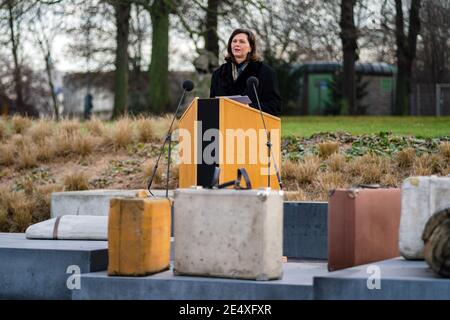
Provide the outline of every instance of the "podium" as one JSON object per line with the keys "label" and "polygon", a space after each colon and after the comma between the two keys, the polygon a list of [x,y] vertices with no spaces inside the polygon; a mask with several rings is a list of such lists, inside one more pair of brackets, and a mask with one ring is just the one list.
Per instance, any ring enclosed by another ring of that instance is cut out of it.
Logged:
{"label": "podium", "polygon": [[270,171],[268,167],[267,137],[259,110],[225,97],[205,99],[195,98],[183,114],[179,122],[179,188],[187,188],[193,186],[211,187],[215,167],[220,167],[219,183],[223,183],[237,178],[237,168],[245,168],[249,175],[253,188],[268,187],[268,178],[270,175],[270,185],[272,189],[278,190],[279,186],[274,167],[273,161],[274,157],[278,168],[280,171],[281,148],[281,119],[263,112],[265,123],[270,135],[273,155],[270,160]]}

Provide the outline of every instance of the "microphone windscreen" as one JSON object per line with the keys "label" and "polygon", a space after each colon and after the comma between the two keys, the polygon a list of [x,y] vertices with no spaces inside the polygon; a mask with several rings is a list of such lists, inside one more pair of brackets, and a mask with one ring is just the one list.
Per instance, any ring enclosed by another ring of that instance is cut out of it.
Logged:
{"label": "microphone windscreen", "polygon": [[252,87],[253,85],[258,88],[259,82],[258,78],[257,78],[253,76],[247,79],[247,85],[248,87]]}
{"label": "microphone windscreen", "polygon": [[183,89],[184,89],[189,92],[190,91],[192,91],[194,87],[194,83],[190,80],[185,80],[183,83]]}

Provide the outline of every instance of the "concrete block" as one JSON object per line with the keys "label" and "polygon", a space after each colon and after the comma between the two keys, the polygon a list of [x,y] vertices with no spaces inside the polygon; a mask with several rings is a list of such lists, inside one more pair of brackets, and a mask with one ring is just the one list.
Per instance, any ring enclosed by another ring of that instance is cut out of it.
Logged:
{"label": "concrete block", "polygon": [[50,239],[73,240],[108,240],[108,216],[89,216],[85,215],[81,216],[69,215],[65,215],[58,218],[54,218],[34,224],[28,227],[25,232],[27,239]]}
{"label": "concrete block", "polygon": [[[329,273],[324,275],[314,277],[314,298],[318,300],[368,300],[372,299],[377,300],[450,300],[450,280],[438,276],[428,267],[424,261],[409,261],[402,258],[396,258],[375,263],[346,269]],[[380,280],[378,284],[375,279],[378,277]]]}
{"label": "concrete block", "polygon": [[24,234],[0,233],[0,299],[71,299],[71,291],[67,286],[67,280],[74,273],[67,273],[69,266],[77,266],[82,274],[102,270],[106,270],[108,257],[107,252],[107,241],[33,240],[26,239]]}
{"label": "concrete block", "polygon": [[[65,215],[92,215],[107,216],[109,211],[109,202],[111,198],[118,197],[136,197],[139,191],[143,191],[146,192],[146,190],[113,190],[101,189],[99,190],[73,191],[67,192],[58,192],[52,193],[51,202],[51,216],[52,218]],[[165,196],[165,190],[152,190],[152,193],[156,196]],[[173,191],[169,191],[169,197],[173,196]]]}
{"label": "concrete block", "polygon": [[283,280],[261,281],[201,277],[175,276],[171,270],[142,278],[124,277],[108,277],[106,272],[98,272],[81,275],[81,281],[82,285],[81,290],[73,290],[72,295],[74,300],[106,299],[117,300],[311,300],[313,296],[313,277],[319,275],[327,273],[326,268],[326,263],[311,263],[307,262],[297,263],[287,263],[283,264]]}
{"label": "concrete block", "polygon": [[291,258],[314,259],[327,259],[327,220],[328,202],[294,202],[286,201],[284,204],[284,217],[283,240],[283,255]]}
{"label": "concrete block", "polygon": [[399,249],[402,256],[408,259],[424,259],[424,244],[421,238],[426,223],[431,216],[436,212],[450,207],[450,177],[425,176],[423,177],[411,177],[405,180],[402,185],[402,197],[401,214],[399,234]]}
{"label": "concrete block", "polygon": [[209,276],[248,279],[267,280],[281,278],[282,264],[282,251],[283,205],[282,196],[278,191],[255,190],[239,190],[179,189],[175,191],[174,232],[175,244],[174,273],[186,275]]}

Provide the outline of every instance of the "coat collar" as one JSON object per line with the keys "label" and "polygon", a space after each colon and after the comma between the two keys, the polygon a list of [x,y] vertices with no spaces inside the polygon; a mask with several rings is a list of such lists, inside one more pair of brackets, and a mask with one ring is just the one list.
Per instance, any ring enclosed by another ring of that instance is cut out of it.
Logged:
{"label": "coat collar", "polygon": [[253,76],[257,76],[260,68],[262,64],[261,62],[250,61],[246,67],[235,81],[233,81],[232,72],[232,62],[228,61],[225,65],[221,76],[224,81],[227,85],[226,86],[230,88],[237,88],[246,87],[246,82],[249,77]]}

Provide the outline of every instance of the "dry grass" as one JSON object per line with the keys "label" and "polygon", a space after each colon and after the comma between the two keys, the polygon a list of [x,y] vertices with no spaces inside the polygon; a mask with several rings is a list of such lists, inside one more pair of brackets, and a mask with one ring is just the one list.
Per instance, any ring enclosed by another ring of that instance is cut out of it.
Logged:
{"label": "dry grass", "polygon": [[345,168],[346,164],[346,160],[344,155],[337,153],[332,153],[328,158],[325,163],[326,163],[327,167],[330,171],[335,172],[343,171]]}
{"label": "dry grass", "polygon": [[6,208],[1,205],[0,206],[0,232],[8,232],[9,230],[10,225],[8,217],[8,212]]}
{"label": "dry grass", "polygon": [[311,155],[303,157],[304,159],[290,169],[291,170],[290,174],[293,179],[297,182],[301,184],[308,183],[312,182],[316,176],[320,168],[320,159],[316,156]]}
{"label": "dry grass", "polygon": [[56,147],[55,143],[51,137],[46,138],[37,144],[37,147],[36,156],[39,161],[47,161],[51,160],[55,157],[56,153]]}
{"label": "dry grass", "polygon": [[12,127],[14,132],[19,134],[23,134],[31,125],[32,121],[29,118],[20,116],[21,115],[14,115],[11,119]]}
{"label": "dry grass", "polygon": [[32,223],[33,214],[34,204],[31,198],[24,193],[23,191],[19,192],[10,192],[5,190],[0,193],[0,206],[4,207],[3,212],[6,208],[6,221],[2,222],[7,225],[10,232],[24,232],[27,227]]}
{"label": "dry grass", "polygon": [[418,157],[417,157],[413,165],[413,170],[412,168],[413,175],[420,176],[426,176],[435,174],[439,174],[441,170],[444,167],[442,163],[443,159],[437,155],[433,154],[426,153]]}
{"label": "dry grass", "polygon": [[[23,145],[19,145],[17,148],[17,153],[16,162],[17,168],[22,169],[28,169],[36,167],[38,164],[38,149],[33,143],[32,145],[31,141],[27,144]],[[26,139],[22,140],[26,142]]]}
{"label": "dry grass", "polygon": [[395,161],[400,168],[408,168],[412,166],[415,160],[416,154],[415,149],[410,147],[402,150],[398,152],[395,156]]}
{"label": "dry grass", "polygon": [[294,179],[295,177],[295,172],[297,165],[298,167],[298,162],[287,159],[282,164],[282,178],[285,179]]}
{"label": "dry grass", "polygon": [[99,119],[95,117],[94,117],[85,123],[85,124],[91,135],[98,137],[100,137],[104,135],[105,133],[105,126],[103,122]]}
{"label": "dry grass", "polygon": [[380,183],[382,186],[395,187],[399,186],[401,183],[402,182],[401,179],[394,174],[387,174],[382,176]]}
{"label": "dry grass", "polygon": [[442,169],[442,175],[445,176],[450,176],[450,165],[446,166],[448,167]]}
{"label": "dry grass", "polygon": [[3,165],[8,166],[13,164],[15,160],[15,146],[11,143],[6,143],[8,144],[0,145],[0,165]]}
{"label": "dry grass", "polygon": [[442,157],[447,163],[450,162],[450,142],[444,142],[439,145],[439,153]]}
{"label": "dry grass", "polygon": [[33,213],[33,217],[35,220],[37,222],[49,219],[50,215],[51,193],[63,191],[63,186],[56,184],[49,184],[45,185],[39,186],[34,190],[33,198],[35,201],[35,209]]}
{"label": "dry grass", "polygon": [[58,130],[61,132],[59,133],[65,133],[69,135],[72,135],[80,131],[80,123],[78,119],[74,119],[68,120],[70,119],[65,119],[59,122]]}
{"label": "dry grass", "polygon": [[[173,118],[171,115],[167,115],[162,117],[155,117],[150,119],[153,123],[154,132],[157,139],[163,141],[166,137],[167,131],[169,130],[171,122],[172,122]],[[178,126],[178,122],[176,118],[175,120],[172,128],[173,132]]]}
{"label": "dry grass", "polygon": [[51,192],[62,191],[61,185],[51,184],[40,186],[34,186],[33,182],[31,182],[30,186],[25,187],[25,191],[11,191],[6,188],[2,188],[0,191],[0,232],[24,232],[29,225],[45,220],[50,218],[50,212]]}
{"label": "dry grass", "polygon": [[155,138],[155,133],[154,122],[149,118],[139,118],[136,122],[137,126],[137,130],[138,140],[145,143],[152,142]]}
{"label": "dry grass", "polygon": [[54,140],[55,142],[55,148],[56,154],[61,156],[68,155],[72,150],[72,146],[73,136],[72,134],[68,134],[66,131],[58,129]]}
{"label": "dry grass", "polygon": [[[144,182],[147,183],[149,178],[152,176],[155,164],[155,160],[148,160],[142,165],[142,169],[144,177]],[[155,174],[153,181],[153,187],[162,183],[165,181],[164,179],[165,173],[164,175],[165,170],[161,164],[162,163],[160,163]]]}
{"label": "dry grass", "polygon": [[36,144],[39,144],[53,135],[54,127],[51,121],[46,119],[42,119],[34,123],[33,126],[30,128],[29,135]]}
{"label": "dry grass", "polygon": [[175,189],[178,187],[179,175],[179,166],[173,163],[171,163],[170,169],[170,173],[169,188],[171,189]]}
{"label": "dry grass", "polygon": [[380,156],[369,154],[365,155],[357,158],[349,162],[347,166],[346,171],[348,175],[347,180],[354,184],[364,184],[381,183],[381,180],[384,175],[391,173],[390,163],[389,159],[384,158]]}
{"label": "dry grass", "polygon": [[89,189],[89,185],[88,178],[83,172],[79,171],[78,172],[74,172],[69,174],[64,177],[64,181],[63,183],[64,187],[64,191],[70,191],[87,190]]}
{"label": "dry grass", "polygon": [[95,146],[95,140],[92,136],[88,135],[83,135],[79,133],[73,136],[72,145],[72,150],[75,154],[83,156],[83,157],[92,154],[93,151]]}
{"label": "dry grass", "polygon": [[0,118],[0,143],[7,135],[7,127],[6,123],[2,120]]}
{"label": "dry grass", "polygon": [[35,189],[36,184],[35,183],[29,176],[27,176],[20,180],[20,183],[22,187],[22,188],[26,195],[31,196],[33,193]]}
{"label": "dry grass", "polygon": [[334,142],[324,142],[322,143],[318,143],[316,146],[320,157],[325,159],[334,154],[339,152],[339,144]]}
{"label": "dry grass", "polygon": [[105,137],[105,143],[114,146],[115,149],[121,148],[125,148],[129,144],[133,143],[134,139],[134,129],[133,122],[129,118],[125,117],[118,120],[113,127],[109,129]]}
{"label": "dry grass", "polygon": [[304,201],[309,200],[309,198],[306,192],[302,189],[298,187],[298,184],[296,190],[292,191],[285,191],[284,194],[284,200],[287,201]]}
{"label": "dry grass", "polygon": [[323,199],[326,199],[328,196],[328,192],[333,189],[340,188],[344,188],[346,184],[345,179],[342,173],[336,172],[321,172],[318,176],[314,182],[314,186],[318,191]]}

